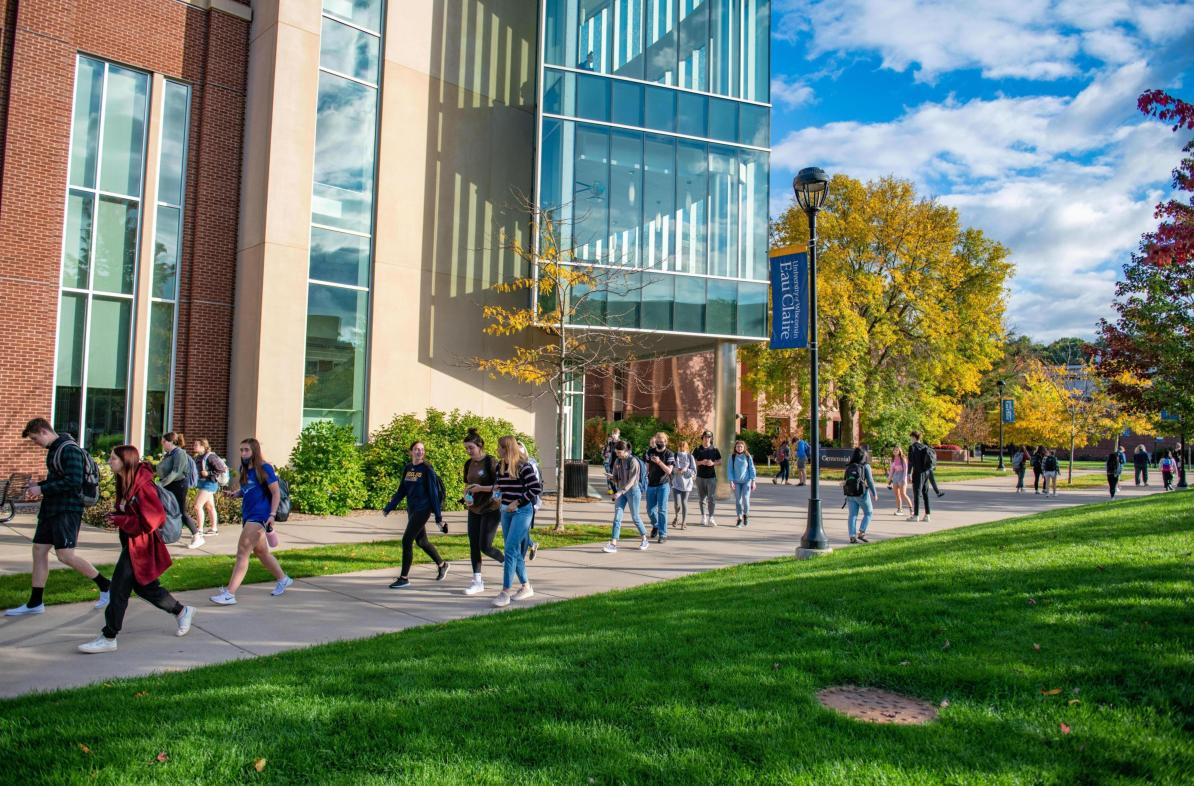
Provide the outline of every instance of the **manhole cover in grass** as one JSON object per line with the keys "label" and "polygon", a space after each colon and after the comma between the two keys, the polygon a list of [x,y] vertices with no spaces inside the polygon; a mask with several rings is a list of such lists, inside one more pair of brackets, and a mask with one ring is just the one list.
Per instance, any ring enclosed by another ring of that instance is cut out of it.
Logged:
{"label": "manhole cover in grass", "polygon": [[859,720],[875,723],[898,724],[924,724],[936,719],[937,709],[929,703],[881,689],[847,685],[828,688],[818,692],[819,701],[823,706]]}

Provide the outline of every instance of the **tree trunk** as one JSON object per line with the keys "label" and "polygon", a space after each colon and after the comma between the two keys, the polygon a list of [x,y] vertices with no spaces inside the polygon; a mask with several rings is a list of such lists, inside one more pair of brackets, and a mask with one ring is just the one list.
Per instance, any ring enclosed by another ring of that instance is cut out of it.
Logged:
{"label": "tree trunk", "polygon": [[[563,323],[563,316],[561,322],[559,333],[560,339],[560,358],[558,370],[558,384],[556,438],[557,463],[556,472],[557,489],[553,532],[558,533],[564,532],[564,516],[563,511],[565,478],[564,461],[565,407],[567,402],[566,339]],[[561,316],[565,312],[561,306]]]}
{"label": "tree trunk", "polygon": [[852,401],[848,395],[841,395],[838,400],[838,405],[840,421],[840,429],[838,438],[835,442],[837,447],[849,447],[853,446],[853,441],[854,411]]}

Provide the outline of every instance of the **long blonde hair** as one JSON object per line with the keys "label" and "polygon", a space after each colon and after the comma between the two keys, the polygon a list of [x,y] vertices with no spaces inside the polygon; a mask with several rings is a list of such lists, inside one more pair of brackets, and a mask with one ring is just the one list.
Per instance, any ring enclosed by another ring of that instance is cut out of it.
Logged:
{"label": "long blonde hair", "polygon": [[500,459],[499,470],[512,477],[518,476],[522,466],[528,460],[526,455],[514,435],[504,435],[498,439],[498,450]]}

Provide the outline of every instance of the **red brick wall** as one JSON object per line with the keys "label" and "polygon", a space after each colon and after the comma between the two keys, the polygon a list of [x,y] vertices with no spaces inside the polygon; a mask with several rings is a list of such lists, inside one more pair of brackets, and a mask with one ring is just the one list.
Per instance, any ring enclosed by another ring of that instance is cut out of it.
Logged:
{"label": "red brick wall", "polygon": [[186,81],[193,86],[179,299],[179,326],[173,426],[193,436],[207,436],[224,451],[241,155],[249,22],[221,13],[204,11],[173,0],[19,0],[15,15],[7,13],[14,0],[3,1],[7,29],[0,73],[0,132],[4,133],[0,211],[0,347],[5,348],[0,369],[0,473],[37,469],[45,455],[20,441],[20,429],[29,417],[51,415],[57,305],[75,62],[78,51]]}

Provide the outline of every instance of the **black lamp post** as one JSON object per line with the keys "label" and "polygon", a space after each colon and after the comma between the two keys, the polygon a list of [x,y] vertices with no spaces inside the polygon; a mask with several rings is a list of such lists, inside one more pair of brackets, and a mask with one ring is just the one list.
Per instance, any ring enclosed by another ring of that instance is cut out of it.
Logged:
{"label": "black lamp post", "polygon": [[828,193],[829,178],[821,168],[811,167],[800,170],[794,179],[793,186],[797,203],[807,216],[809,225],[808,257],[809,261],[809,322],[811,441],[811,479],[806,528],[800,542],[801,550],[818,551],[828,550],[828,540],[823,529],[821,503],[819,495],[819,467],[820,461],[818,361],[816,242],[816,215],[824,203]]}
{"label": "black lamp post", "polygon": [[997,381],[997,385],[999,393],[999,454],[998,471],[1005,471],[1004,458],[1004,393],[1005,381],[1001,379]]}

